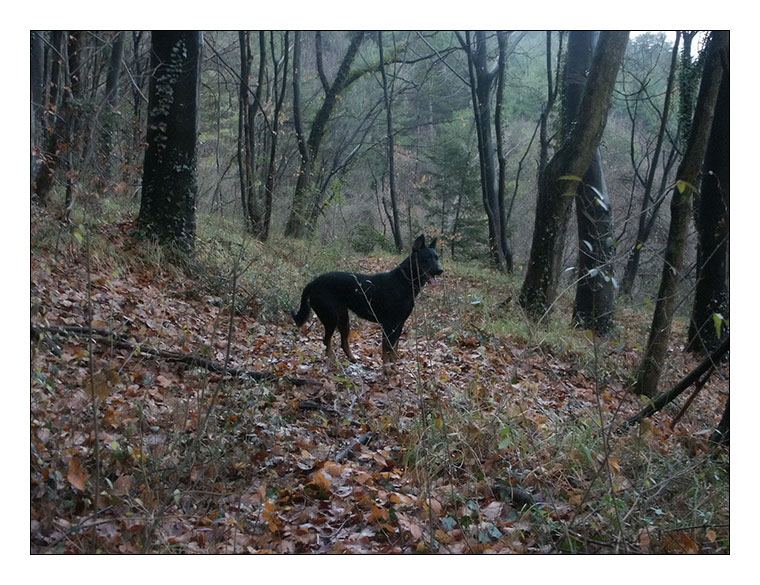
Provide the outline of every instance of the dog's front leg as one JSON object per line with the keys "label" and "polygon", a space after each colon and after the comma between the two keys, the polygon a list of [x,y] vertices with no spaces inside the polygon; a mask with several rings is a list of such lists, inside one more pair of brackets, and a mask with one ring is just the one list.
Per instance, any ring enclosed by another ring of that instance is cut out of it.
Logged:
{"label": "dog's front leg", "polygon": [[395,362],[398,358],[398,343],[403,327],[403,322],[401,323],[393,324],[389,325],[383,324],[382,358],[383,363]]}

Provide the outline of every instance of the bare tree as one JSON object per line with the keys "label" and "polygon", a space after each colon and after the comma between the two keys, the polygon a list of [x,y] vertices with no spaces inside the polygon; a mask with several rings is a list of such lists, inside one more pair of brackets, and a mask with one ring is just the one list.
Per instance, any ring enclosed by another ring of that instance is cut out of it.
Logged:
{"label": "bare tree", "polygon": [[[322,206],[318,192],[314,188],[314,173],[326,129],[339,97],[359,77],[350,75],[351,67],[366,33],[360,31],[352,34],[350,43],[332,83],[328,82],[323,70],[320,75],[325,93],[323,101],[314,118],[307,138],[305,137],[303,125],[303,113],[300,96],[301,69],[301,32],[295,32],[293,84],[294,82],[294,116],[301,160],[292,206],[285,230],[285,235],[291,237],[303,237],[308,229],[313,229],[315,221],[307,221]],[[321,63],[321,50],[317,46],[318,64]]]}
{"label": "bare tree", "polygon": [[711,34],[706,51],[703,74],[685,153],[676,175],[677,180],[671,196],[671,218],[660,285],[645,354],[639,370],[635,387],[635,393],[650,396],[655,395],[665,361],[676,303],[677,287],[681,274],[687,233],[692,206],[691,199],[704,158],[723,71],[720,55],[728,49],[728,32],[716,31]]}
{"label": "bare tree", "polygon": [[533,318],[538,319],[548,312],[556,297],[556,292],[568,221],[573,198],[580,177],[584,176],[589,167],[602,136],[618,71],[627,45],[628,32],[605,32],[600,34],[593,61],[578,109],[575,123],[550,161],[539,179],[536,215],[533,238],[526,276],[520,293],[520,303]]}
{"label": "bare tree", "polygon": [[34,177],[39,159],[39,152],[43,123],[45,83],[44,76],[44,55],[45,57],[43,38],[44,33],[40,31],[31,31],[30,38],[31,42],[30,53],[31,116],[31,172]]}
{"label": "bare tree", "polygon": [[[50,120],[48,124],[48,135],[41,161],[34,180],[33,195],[42,206],[47,204],[49,194],[53,186],[54,175],[58,168],[70,169],[73,151],[74,127],[77,110],[75,93],[79,91],[79,64],[78,57],[80,34],[77,30],[67,33],[56,31],[51,36],[52,61],[49,100]],[[65,204],[67,209],[71,207],[72,187],[71,176],[68,172]],[[66,42],[62,43],[64,35]]]}
{"label": "bare tree", "polygon": [[113,175],[116,158],[113,151],[114,143],[114,135],[118,127],[120,117],[118,108],[119,102],[119,83],[121,72],[126,32],[116,32],[112,41],[105,89],[106,109],[102,124],[100,142],[100,169],[106,182],[110,181]]}
{"label": "bare tree", "polygon": [[[500,43],[500,62],[490,65],[488,59],[487,37],[484,31],[475,32],[474,43],[468,30],[463,41],[460,36],[460,42],[468,57],[468,67],[473,108],[477,136],[481,178],[481,188],[485,212],[488,219],[490,256],[492,263],[500,269],[511,271],[512,255],[508,247],[505,233],[504,188],[497,185],[496,165],[497,159],[494,150],[494,120],[491,110],[491,92],[499,74],[504,72],[506,56],[506,39],[502,36]],[[503,77],[502,79],[499,97],[503,97]],[[496,110],[500,110],[500,102]]]}
{"label": "bare tree", "polygon": [[388,157],[389,189],[391,208],[390,223],[396,249],[400,253],[403,248],[403,244],[400,225],[400,215],[398,205],[398,198],[396,186],[395,157],[395,143],[393,129],[392,104],[392,87],[389,86],[385,69],[382,31],[378,31],[377,36],[377,41],[379,52],[380,71],[382,81],[383,97],[386,114],[386,133]]}
{"label": "bare tree", "polygon": [[[621,292],[626,295],[631,295],[638,270],[642,251],[653,230],[659,210],[667,195],[665,184],[676,159],[677,147],[673,147],[664,158],[659,190],[655,191],[656,176],[663,151],[668,126],[678,61],[680,32],[678,31],[671,52],[671,63],[666,85],[664,101],[659,116],[660,123],[654,147],[649,158],[649,167],[644,178],[639,174],[632,147],[631,156],[634,168],[635,179],[641,182],[644,190],[639,214],[637,231],[634,243],[629,252],[621,285]],[[639,93],[645,93],[649,80],[645,79],[641,81]],[[632,123],[632,146],[636,123],[635,114],[630,114]],[[647,95],[649,103],[654,106],[652,97]],[[639,111],[637,102],[634,111]]]}
{"label": "bare tree", "polygon": [[[270,32],[270,51],[273,64],[273,93],[274,107],[271,125],[271,139],[269,145],[269,157],[266,175],[265,186],[264,216],[260,239],[265,242],[269,236],[271,224],[273,200],[277,169],[276,160],[279,134],[280,130],[280,119],[287,87],[289,44],[289,34],[286,30],[283,35],[281,59],[276,58],[275,49],[274,32]],[[280,83],[279,75],[283,76]]]}

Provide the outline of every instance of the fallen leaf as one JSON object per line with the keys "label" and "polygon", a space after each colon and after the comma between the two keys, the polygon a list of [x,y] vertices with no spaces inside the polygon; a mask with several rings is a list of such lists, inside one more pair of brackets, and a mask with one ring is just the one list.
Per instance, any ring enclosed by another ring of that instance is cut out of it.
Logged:
{"label": "fallen leaf", "polygon": [[86,483],[89,478],[89,475],[83,467],[80,461],[77,457],[73,457],[69,462],[67,475],[67,479],[74,488],[80,491],[84,491]]}

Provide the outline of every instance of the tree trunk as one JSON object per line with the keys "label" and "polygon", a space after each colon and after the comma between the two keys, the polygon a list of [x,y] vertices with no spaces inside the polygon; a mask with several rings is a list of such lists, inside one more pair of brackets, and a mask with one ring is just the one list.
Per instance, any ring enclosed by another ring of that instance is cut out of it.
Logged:
{"label": "tree trunk", "polygon": [[[677,32],[671,55],[671,64],[667,82],[659,130],[649,169],[644,187],[644,191],[635,242],[628,255],[621,287],[622,294],[629,296],[632,292],[639,266],[641,251],[648,240],[659,206],[652,195],[656,172],[666,132],[677,67],[680,32]],[[658,194],[658,199],[663,196]]]}
{"label": "tree trunk", "polygon": [[39,162],[40,146],[42,133],[44,106],[44,58],[43,31],[32,31],[30,54],[31,59],[30,70],[31,98],[31,174],[33,178]]}
{"label": "tree trunk", "polygon": [[613,272],[614,240],[611,203],[608,197],[602,164],[600,149],[597,147],[590,166],[576,195],[576,211],[579,243],[577,267],[578,278],[574,308],[573,321],[577,326],[592,330],[601,335],[609,333],[613,325],[613,314],[615,291]]}
{"label": "tree trunk", "polygon": [[[687,350],[708,353],[718,345],[727,332],[726,324],[729,316],[728,270],[729,210],[730,178],[730,113],[729,72],[724,70],[718,95],[716,109],[706,153],[697,220],[698,245],[696,290],[689,328]],[[713,318],[714,313],[721,315],[716,328]]]}
{"label": "tree trunk", "polygon": [[728,49],[728,32],[714,31],[706,50],[705,65],[685,154],[678,169],[676,185],[672,191],[670,227],[666,246],[664,266],[646,351],[637,378],[635,393],[650,396],[655,395],[666,357],[676,300],[677,287],[680,279],[691,208],[691,198],[705,154],[722,75],[721,54]]}
{"label": "tree trunk", "polygon": [[251,102],[250,78],[252,57],[250,46],[250,35],[248,31],[240,31],[239,36],[241,64],[240,69],[238,147],[238,164],[240,179],[241,203],[247,231],[260,239],[264,230],[260,198],[255,187],[257,174],[255,153],[256,149],[255,122],[257,113],[260,108],[260,103],[265,69],[266,51],[263,31],[259,31],[260,60],[256,88]]}
{"label": "tree trunk", "polygon": [[125,153],[123,180],[129,183],[136,183],[139,170],[139,162],[143,156],[144,150],[143,109],[147,100],[144,89],[145,77],[144,72],[147,68],[147,62],[141,55],[140,50],[145,36],[143,31],[132,32],[132,41],[131,45],[132,55],[131,67],[132,109],[132,118],[130,125],[129,145]]}
{"label": "tree trunk", "polygon": [[153,73],[150,80],[147,143],[143,171],[141,206],[138,221],[140,231],[146,236],[176,247],[183,252],[190,252],[194,246],[197,185],[196,180],[201,33],[189,31],[153,31],[151,43],[151,69]]}
{"label": "tree trunk", "polygon": [[471,94],[478,145],[482,198],[488,222],[489,234],[489,247],[491,263],[501,270],[506,270],[507,263],[502,244],[502,226],[501,219],[503,215],[500,209],[497,190],[495,164],[490,97],[492,85],[496,77],[497,70],[488,70],[486,39],[484,31],[476,31],[474,47],[469,32],[467,30],[464,45],[468,58],[468,69],[470,78]]}
{"label": "tree trunk", "polygon": [[268,239],[271,226],[271,221],[276,172],[276,157],[279,133],[279,119],[286,92],[287,84],[289,46],[289,33],[285,30],[283,41],[282,76],[282,86],[278,85],[278,75],[280,70],[275,59],[273,32],[270,32],[270,40],[272,56],[274,67],[274,80],[275,106],[272,123],[272,137],[270,143],[269,159],[265,187],[265,207],[261,238],[262,242]]}
{"label": "tree trunk", "polygon": [[692,385],[697,384],[702,380],[704,383],[711,372],[722,361],[730,349],[730,339],[727,335],[717,348],[695,368],[683,378],[672,388],[649,401],[647,405],[635,415],[626,421],[625,426],[630,427],[644,419],[659,411],[679,396]]}
{"label": "tree trunk", "polygon": [[[68,34],[56,32],[52,36],[54,48],[49,107],[53,113],[45,148],[44,157],[38,169],[33,186],[33,195],[40,204],[46,205],[56,171],[60,166],[66,171],[72,171],[72,159],[75,148],[74,142],[77,107],[75,102],[79,89],[79,62],[78,57],[80,34],[77,30]],[[70,172],[66,172],[67,180],[65,206],[69,210],[72,202],[72,178]],[[64,70],[60,70],[64,64],[62,39],[65,34],[66,57]],[[63,92],[59,91],[61,82],[63,82]],[[60,94],[60,107],[56,106]]]}
{"label": "tree trunk", "polygon": [[100,167],[105,183],[109,183],[114,174],[114,167],[117,159],[113,151],[114,137],[118,127],[120,117],[118,109],[119,95],[119,83],[121,71],[125,38],[125,32],[117,32],[112,42],[111,51],[106,82],[106,111],[102,126],[100,154]]}
{"label": "tree trunk", "polygon": [[377,38],[379,53],[380,68],[384,100],[386,112],[386,130],[388,154],[389,185],[392,215],[391,218],[391,228],[397,253],[401,253],[403,246],[400,224],[400,215],[398,207],[398,198],[396,189],[395,172],[395,143],[393,131],[392,105],[392,97],[389,90],[385,68],[382,35],[382,31],[378,31]]}
{"label": "tree trunk", "polygon": [[513,270],[513,257],[508,238],[508,215],[506,209],[506,191],[507,155],[504,150],[503,129],[503,114],[504,90],[506,82],[507,48],[509,33],[500,31],[496,33],[499,48],[497,70],[497,86],[494,123],[495,127],[498,167],[497,202],[500,217],[499,222],[501,227],[500,236],[500,243],[503,255],[505,259],[507,272],[511,274]]}
{"label": "tree trunk", "polygon": [[[611,330],[613,323],[614,286],[612,261],[614,250],[611,203],[608,196],[603,170],[600,148],[596,148],[590,165],[576,191],[576,208],[578,239],[577,282],[573,318],[574,324],[603,335]],[[571,74],[579,80],[591,66],[596,34],[589,32],[571,32],[569,49],[578,43],[580,51],[569,51],[567,66],[571,66],[571,57],[576,57]],[[566,108],[572,111],[574,120],[578,104],[566,100]],[[581,37],[574,42],[576,36]]]}
{"label": "tree trunk", "polygon": [[[366,33],[360,31],[353,34],[351,41],[333,82],[325,93],[324,99],[312,123],[308,138],[303,145],[303,132],[298,140],[301,157],[299,172],[290,214],[286,224],[285,233],[287,237],[301,238],[316,227],[317,219],[314,215],[321,207],[319,189],[315,187],[313,180],[314,165],[318,158],[325,132],[339,97],[352,81],[349,77],[350,69]],[[300,119],[302,112],[300,101],[300,33],[296,32],[296,48],[294,48],[294,117],[297,110]],[[299,92],[298,107],[296,103],[295,91]],[[296,67],[296,51],[299,54]]]}
{"label": "tree trunk", "polygon": [[605,32],[600,35],[596,52],[582,96],[575,123],[564,138],[561,146],[548,163],[539,180],[536,216],[529,262],[520,297],[520,303],[533,319],[538,319],[548,312],[555,299],[571,204],[578,185],[578,178],[585,175],[597,150],[604,128],[618,71],[622,62],[628,38],[628,32]]}

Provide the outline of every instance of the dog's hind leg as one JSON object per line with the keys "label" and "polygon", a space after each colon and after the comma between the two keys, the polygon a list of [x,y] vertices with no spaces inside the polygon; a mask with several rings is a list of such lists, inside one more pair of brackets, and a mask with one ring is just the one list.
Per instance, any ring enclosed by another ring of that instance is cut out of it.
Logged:
{"label": "dog's hind leg", "polygon": [[351,351],[349,344],[349,334],[350,330],[348,310],[343,308],[338,310],[337,326],[341,337],[341,347],[351,363],[355,363],[357,361]]}
{"label": "dog's hind leg", "polygon": [[330,324],[325,323],[325,332],[323,340],[326,348],[326,355],[329,362],[335,362],[336,358],[331,344],[332,337],[335,330],[335,324],[334,322]]}
{"label": "dog's hind leg", "polygon": [[312,308],[325,328],[325,331],[323,340],[325,345],[328,362],[335,363],[335,355],[331,343],[332,338],[338,321],[336,313],[333,307],[319,298],[312,299]]}

